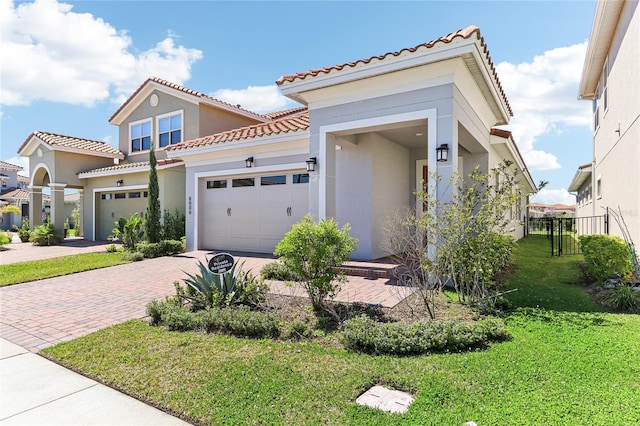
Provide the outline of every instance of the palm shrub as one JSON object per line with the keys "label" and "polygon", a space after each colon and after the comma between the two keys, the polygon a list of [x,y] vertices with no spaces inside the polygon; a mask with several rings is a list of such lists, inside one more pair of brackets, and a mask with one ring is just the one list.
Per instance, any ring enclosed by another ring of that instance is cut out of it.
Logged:
{"label": "palm shrub", "polygon": [[183,280],[190,290],[185,291],[176,286],[178,297],[189,300],[196,308],[224,307],[236,304],[243,304],[256,305],[263,300],[268,289],[262,280],[255,277],[250,270],[242,270],[244,262],[234,264],[230,271],[223,274],[217,274],[210,271],[207,265],[198,261],[199,274],[187,274],[189,278]]}
{"label": "palm shrub", "polygon": [[60,242],[62,238],[59,231],[55,228],[53,224],[48,223],[41,225],[37,226],[31,234],[30,241],[35,245],[54,245]]}
{"label": "palm shrub", "polygon": [[275,248],[274,254],[280,256],[280,260],[307,292],[313,307],[317,311],[325,311],[339,320],[335,312],[330,306],[330,302],[335,296],[339,290],[339,283],[344,281],[345,277],[337,268],[349,259],[351,254],[356,248],[357,240],[349,235],[350,228],[348,224],[339,229],[335,219],[324,219],[316,224],[310,215],[306,215],[302,220],[292,226]]}
{"label": "palm shrub", "polygon": [[112,231],[109,239],[118,239],[122,241],[124,247],[129,250],[135,250],[136,246],[144,238],[144,231],[145,221],[139,217],[137,212],[131,215],[129,219],[121,218],[115,222],[116,227]]}

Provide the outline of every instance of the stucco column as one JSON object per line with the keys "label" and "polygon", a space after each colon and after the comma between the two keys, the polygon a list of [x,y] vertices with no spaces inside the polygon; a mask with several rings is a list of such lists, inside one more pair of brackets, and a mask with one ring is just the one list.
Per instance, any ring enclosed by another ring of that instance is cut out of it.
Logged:
{"label": "stucco column", "polygon": [[51,222],[58,231],[62,233],[64,229],[65,216],[64,213],[64,189],[66,186],[66,184],[58,183],[51,183],[48,185],[51,189],[50,202]]}
{"label": "stucco column", "polygon": [[76,235],[82,237],[84,236],[84,222],[83,218],[84,212],[84,189],[78,189],[79,197],[78,207],[79,209],[79,215],[80,223],[75,225],[78,233],[80,234]]}
{"label": "stucco column", "polygon": [[[458,123],[453,116],[445,116],[437,118],[437,137],[433,140],[429,139],[428,146],[429,170],[435,170],[437,174],[441,179],[436,185],[436,198],[444,202],[450,201],[452,197],[453,186],[449,183],[451,178],[457,175],[458,171]],[[436,161],[436,149],[445,143],[448,147],[448,157],[447,161],[440,162]]]}
{"label": "stucco column", "polygon": [[318,210],[317,219],[332,218],[336,218],[336,149],[335,136],[331,134],[321,132],[320,134],[318,158],[317,159],[316,172],[312,173],[310,177],[317,179],[318,197]]}
{"label": "stucco column", "polygon": [[28,186],[29,192],[29,225],[32,230],[37,226],[42,225],[42,211],[43,207],[42,198],[42,186]]}

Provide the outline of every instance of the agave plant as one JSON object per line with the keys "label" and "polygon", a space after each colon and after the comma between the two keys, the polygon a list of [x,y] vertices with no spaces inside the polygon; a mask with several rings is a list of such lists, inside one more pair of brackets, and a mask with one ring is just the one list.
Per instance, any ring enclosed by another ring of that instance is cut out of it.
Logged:
{"label": "agave plant", "polygon": [[250,275],[249,271],[243,271],[242,269],[244,262],[240,264],[235,263],[229,272],[222,274],[217,274],[210,271],[207,265],[199,261],[198,266],[200,274],[193,274],[185,273],[190,277],[184,280],[185,284],[192,288],[203,296],[207,306],[219,305],[228,306],[236,302],[241,298],[246,282]]}

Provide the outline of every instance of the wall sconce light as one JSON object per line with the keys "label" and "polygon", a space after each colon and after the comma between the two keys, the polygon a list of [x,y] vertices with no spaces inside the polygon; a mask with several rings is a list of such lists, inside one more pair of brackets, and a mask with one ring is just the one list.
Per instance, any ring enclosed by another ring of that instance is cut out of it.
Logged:
{"label": "wall sconce light", "polygon": [[444,162],[448,161],[448,153],[449,151],[448,144],[441,144],[437,149],[436,147],[437,161],[440,162]]}
{"label": "wall sconce light", "polygon": [[306,162],[307,171],[310,172],[314,172],[317,162],[317,158],[315,157],[310,157]]}
{"label": "wall sconce light", "polygon": [[116,182],[117,187],[121,187],[123,184],[123,180],[121,179]]}
{"label": "wall sconce light", "polygon": [[254,157],[252,156],[250,157],[248,157],[245,161],[246,168],[250,168],[253,167],[254,159]]}

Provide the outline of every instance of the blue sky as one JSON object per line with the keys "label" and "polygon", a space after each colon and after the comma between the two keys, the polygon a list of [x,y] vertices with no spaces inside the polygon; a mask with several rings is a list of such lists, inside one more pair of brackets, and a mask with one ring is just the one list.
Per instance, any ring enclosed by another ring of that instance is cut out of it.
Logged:
{"label": "blue sky", "polygon": [[546,179],[550,183],[533,201],[573,203],[573,198],[566,191],[578,165],[591,161],[591,104],[577,99],[579,80],[596,5],[595,1],[478,1],[344,2],[326,1],[310,2],[132,1],[68,1],[40,0],[33,2],[0,1],[0,160],[26,165],[17,155],[18,147],[32,131],[39,130],[117,143],[117,129],[107,121],[120,104],[149,76],[157,76],[258,112],[272,111],[296,105],[281,96],[274,83],[281,75],[357,60],[424,43],[472,24],[479,26],[514,113],[510,127],[536,182]]}

